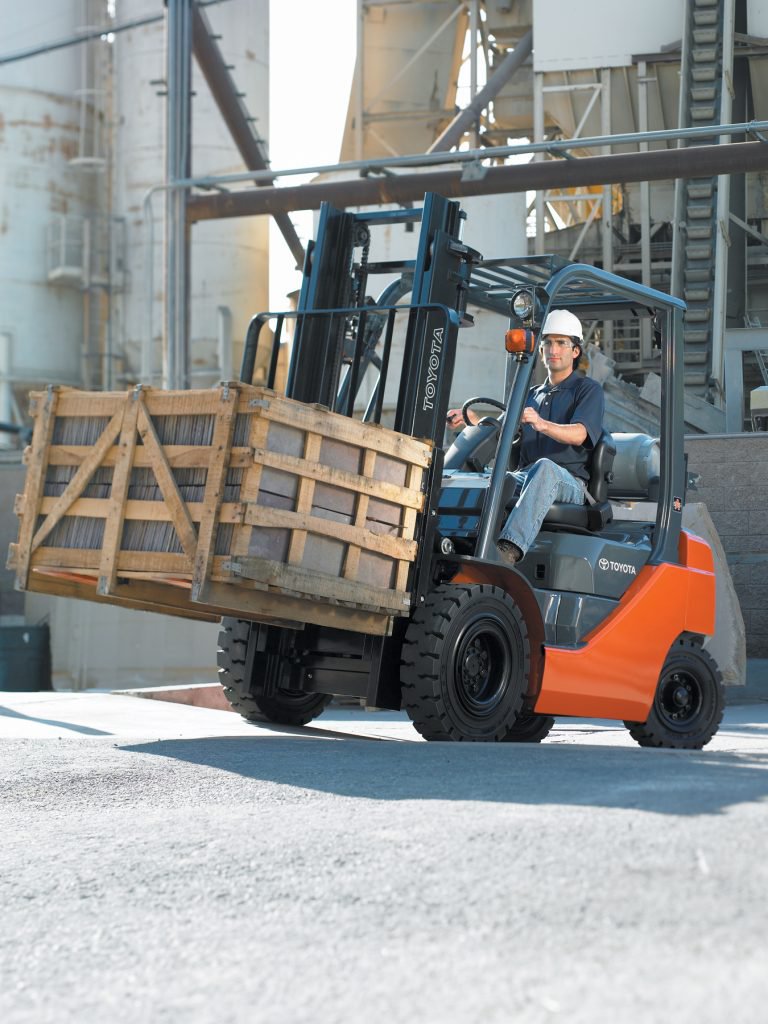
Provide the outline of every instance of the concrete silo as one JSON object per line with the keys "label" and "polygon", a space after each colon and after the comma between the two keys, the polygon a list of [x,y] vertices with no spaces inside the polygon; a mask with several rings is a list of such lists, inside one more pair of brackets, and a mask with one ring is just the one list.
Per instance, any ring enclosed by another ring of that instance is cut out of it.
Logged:
{"label": "concrete silo", "polygon": [[[26,390],[48,383],[81,384],[84,347],[84,313],[83,286],[87,274],[84,242],[88,219],[94,210],[95,178],[75,163],[80,151],[81,55],[79,47],[70,47],[0,66],[0,420],[16,419],[24,411]],[[81,22],[81,0],[42,0],[36,5],[5,5],[3,33],[5,53],[21,51],[46,39],[71,36]]]}
{"label": "concrete silo", "polygon": [[[163,202],[165,114],[165,27],[161,21],[116,34],[114,43],[115,125],[113,144],[113,209],[126,223],[126,281],[114,304],[115,329],[126,357],[125,381],[141,379],[160,384],[162,368],[163,294]],[[268,306],[268,223],[266,217],[200,223],[191,230],[190,335],[190,376],[192,386],[206,386],[222,376],[219,335],[229,322],[236,352],[232,364],[237,369],[238,353],[251,314]],[[268,72],[269,0],[210,6],[205,12],[248,109],[255,118],[260,136],[268,135]],[[192,174],[223,174],[243,170],[242,162],[200,71],[193,63],[192,134]],[[135,0],[129,5],[118,4],[118,21],[124,5],[131,20],[158,13],[157,0]]]}

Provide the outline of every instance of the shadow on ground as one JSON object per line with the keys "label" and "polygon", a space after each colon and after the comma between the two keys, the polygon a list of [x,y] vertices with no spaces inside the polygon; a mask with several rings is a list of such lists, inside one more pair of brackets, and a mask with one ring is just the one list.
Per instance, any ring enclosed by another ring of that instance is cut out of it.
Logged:
{"label": "shadow on ground", "polygon": [[[733,805],[768,798],[768,754],[655,750],[588,744],[507,744],[373,743],[346,736],[341,743],[313,737],[312,732],[297,730],[297,736],[278,736],[263,732],[247,737],[164,740],[120,747],[126,752],[168,758],[257,781],[354,798],[380,800],[490,801],[514,804],[542,804],[630,808],[671,815],[718,814]],[[244,786],[243,802],[252,802],[258,791]]]}

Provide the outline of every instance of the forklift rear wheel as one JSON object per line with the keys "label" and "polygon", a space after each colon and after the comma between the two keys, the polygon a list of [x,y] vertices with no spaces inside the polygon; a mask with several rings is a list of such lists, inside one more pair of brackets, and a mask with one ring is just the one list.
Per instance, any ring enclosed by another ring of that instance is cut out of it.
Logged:
{"label": "forklift rear wheel", "polygon": [[724,711],[724,691],[721,673],[712,657],[696,642],[684,639],[678,641],[671,649],[663,666],[653,703],[647,721],[643,723],[625,722],[630,734],[641,746],[698,749],[707,744],[718,730]]}
{"label": "forklift rear wheel", "polygon": [[523,711],[518,716],[516,721],[505,738],[508,742],[535,743],[541,742],[549,733],[553,727],[555,719],[551,716],[539,714],[529,711]]}
{"label": "forklift rear wheel", "polygon": [[406,631],[402,652],[401,680],[403,689],[403,704],[418,732],[427,740],[496,741],[509,739],[519,713],[527,686],[530,663],[530,647],[527,627],[519,609],[511,597],[497,586],[473,585],[440,585],[427,596],[423,604],[415,611]]}
{"label": "forklift rear wheel", "polygon": [[[245,673],[250,626],[248,621],[224,617],[219,635],[218,654],[219,677],[226,697],[233,709],[250,722],[269,722],[277,724],[298,726],[305,725],[323,712],[332,698],[328,695],[303,692],[278,686],[268,695],[252,692],[255,684],[274,681],[257,677],[258,673],[264,671],[263,662],[255,661],[253,677],[246,680]],[[285,660],[275,653],[265,660],[267,666],[266,670],[270,675],[281,674],[285,671]]]}

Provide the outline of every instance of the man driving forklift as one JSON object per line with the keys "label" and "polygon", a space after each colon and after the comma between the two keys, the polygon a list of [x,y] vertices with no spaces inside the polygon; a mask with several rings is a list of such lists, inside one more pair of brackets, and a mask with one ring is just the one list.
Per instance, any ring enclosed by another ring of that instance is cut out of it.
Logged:
{"label": "man driving forklift", "polygon": [[[589,478],[588,465],[590,452],[601,436],[604,411],[604,392],[597,382],[576,372],[583,348],[583,329],[580,320],[569,310],[555,309],[550,311],[543,325],[541,349],[547,372],[547,380],[540,386],[531,388],[521,418],[520,454],[518,467],[515,472],[517,501],[507,519],[497,542],[501,559],[509,565],[522,559],[537,535],[546,514],[554,501],[581,505],[590,499],[585,485]],[[462,409],[451,409],[447,415],[448,425],[454,429],[464,423]],[[479,415],[468,409],[467,416],[470,423],[478,423]]]}

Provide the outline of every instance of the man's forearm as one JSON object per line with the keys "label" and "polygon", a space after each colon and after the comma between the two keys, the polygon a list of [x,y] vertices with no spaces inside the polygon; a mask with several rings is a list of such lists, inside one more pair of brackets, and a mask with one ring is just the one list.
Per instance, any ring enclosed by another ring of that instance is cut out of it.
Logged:
{"label": "man's forearm", "polygon": [[560,443],[568,445],[578,446],[583,444],[587,437],[587,431],[583,424],[579,423],[565,424],[560,424],[542,419],[540,422],[540,432]]}

